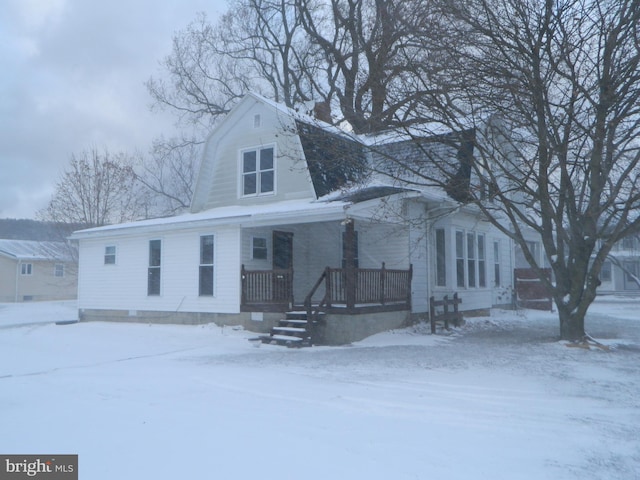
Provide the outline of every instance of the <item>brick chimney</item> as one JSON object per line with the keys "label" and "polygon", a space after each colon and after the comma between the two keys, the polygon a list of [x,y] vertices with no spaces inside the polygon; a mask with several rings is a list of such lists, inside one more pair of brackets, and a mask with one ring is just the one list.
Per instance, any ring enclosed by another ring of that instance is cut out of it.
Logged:
{"label": "brick chimney", "polygon": [[322,102],[316,102],[313,109],[313,113],[315,118],[319,120],[323,121],[327,123],[332,123],[331,110],[329,101],[324,101]]}

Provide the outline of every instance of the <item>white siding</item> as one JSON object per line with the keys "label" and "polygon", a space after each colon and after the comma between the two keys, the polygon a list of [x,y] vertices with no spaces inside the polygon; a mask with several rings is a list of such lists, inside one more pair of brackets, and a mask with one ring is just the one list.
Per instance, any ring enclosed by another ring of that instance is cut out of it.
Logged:
{"label": "white siding", "polygon": [[[245,205],[260,204],[298,198],[315,198],[312,186],[298,137],[294,132],[295,126],[291,118],[282,114],[272,106],[260,102],[248,97],[244,102],[231,112],[211,135],[205,147],[192,207],[193,212],[229,205]],[[256,148],[273,145],[275,148],[275,193],[256,196],[242,197],[240,190],[241,163],[239,154],[243,149]],[[254,115],[261,115],[260,127],[254,127]]]}
{"label": "white siding", "polygon": [[[79,308],[127,310],[143,310],[177,312],[204,312],[235,313],[239,312],[240,296],[240,246],[239,229],[230,227],[199,231],[166,232],[162,235],[139,235],[114,239],[103,238],[94,240],[81,240],[80,245],[80,273]],[[202,297],[198,296],[199,254],[200,235],[215,234],[214,297]],[[159,296],[147,296],[148,247],[151,239],[162,239],[161,292]],[[105,245],[116,245],[116,265],[104,265],[104,249]]]}
{"label": "white siding", "polygon": [[410,223],[409,242],[410,262],[413,266],[412,289],[412,313],[419,313],[427,312],[429,308],[428,302],[429,292],[429,280],[430,282],[429,269],[431,268],[435,269],[435,256],[433,262],[429,265],[428,256],[432,250],[428,248],[427,235],[427,226],[426,222],[414,220],[423,218],[423,206],[411,203],[408,206],[411,217],[414,221]]}

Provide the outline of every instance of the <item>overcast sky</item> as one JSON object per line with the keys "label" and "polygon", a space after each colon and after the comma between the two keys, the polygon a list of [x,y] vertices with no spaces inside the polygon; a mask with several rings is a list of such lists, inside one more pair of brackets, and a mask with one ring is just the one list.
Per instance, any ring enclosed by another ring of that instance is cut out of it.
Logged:
{"label": "overcast sky", "polygon": [[170,51],[173,34],[187,25],[200,10],[214,18],[225,10],[227,0],[0,0],[0,61],[2,66],[0,78],[0,218],[33,218],[37,210],[46,206],[56,182],[69,160],[70,155],[92,147],[106,147],[111,151],[147,151],[154,137],[173,134],[173,119],[169,116],[150,112],[151,99],[143,83],[161,72],[159,63]]}

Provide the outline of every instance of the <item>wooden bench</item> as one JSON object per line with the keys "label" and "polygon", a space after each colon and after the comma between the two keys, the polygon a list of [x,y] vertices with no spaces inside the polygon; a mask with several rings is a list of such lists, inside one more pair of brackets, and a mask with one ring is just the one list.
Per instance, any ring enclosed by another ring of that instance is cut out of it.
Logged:
{"label": "wooden bench", "polygon": [[[431,333],[435,335],[437,322],[443,322],[446,329],[449,330],[449,322],[453,322],[456,327],[463,323],[463,314],[459,310],[458,306],[462,301],[456,292],[450,300],[446,294],[442,300],[435,300],[434,296],[430,296],[430,317]],[[436,310],[440,307],[442,308],[442,313],[436,314]]]}

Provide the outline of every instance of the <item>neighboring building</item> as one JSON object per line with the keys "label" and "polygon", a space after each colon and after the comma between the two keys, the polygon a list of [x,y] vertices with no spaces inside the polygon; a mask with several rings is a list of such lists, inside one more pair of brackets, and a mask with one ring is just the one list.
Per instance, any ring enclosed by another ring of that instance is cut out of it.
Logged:
{"label": "neighboring building", "polygon": [[618,242],[613,246],[608,258],[604,263],[600,275],[601,284],[597,290],[599,294],[636,294],[640,293],[640,238],[636,235],[631,235]]}
{"label": "neighboring building", "polygon": [[13,302],[74,299],[77,294],[77,265],[72,259],[66,244],[59,242],[52,242],[0,239],[0,302]]}
{"label": "neighboring building", "polygon": [[[324,319],[314,327],[314,343],[347,343],[386,329],[398,327],[428,313],[428,297],[459,292],[465,311],[484,311],[498,303],[511,303],[502,295],[512,284],[513,261],[510,240],[491,226],[474,207],[462,207],[458,200],[471,186],[472,149],[462,135],[446,134],[417,142],[358,137],[249,93],[213,131],[206,143],[190,213],[173,217],[95,228],[76,232],[73,237],[79,241],[79,306],[81,319],[191,323],[206,322],[240,325],[257,332],[268,332],[288,310],[303,310],[307,316]],[[410,178],[394,179],[391,157],[413,164],[414,170],[434,168],[434,154],[439,168],[451,169],[455,176],[450,188],[418,187]]]}

